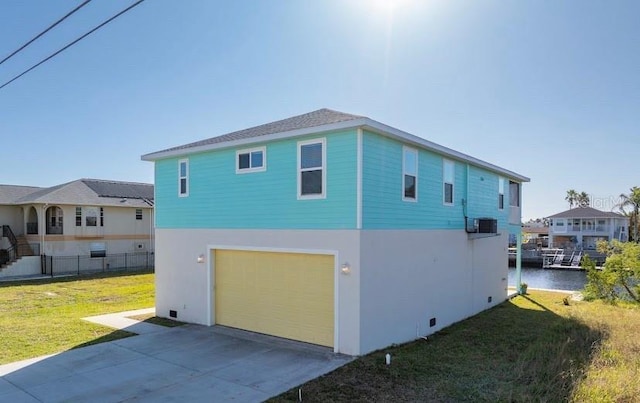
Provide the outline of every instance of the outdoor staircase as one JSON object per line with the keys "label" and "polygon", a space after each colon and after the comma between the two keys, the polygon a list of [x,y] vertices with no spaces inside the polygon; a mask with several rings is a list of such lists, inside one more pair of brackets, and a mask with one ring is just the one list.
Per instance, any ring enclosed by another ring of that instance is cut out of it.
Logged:
{"label": "outdoor staircase", "polygon": [[20,250],[19,255],[22,256],[33,256],[34,252],[32,247],[27,240],[25,235],[19,235],[15,237],[17,242],[16,244],[17,246],[17,250]]}
{"label": "outdoor staircase", "polygon": [[11,247],[5,250],[0,251],[0,271],[18,260],[24,256],[34,256],[34,252],[32,247],[24,235],[15,236],[9,225],[2,225],[2,237],[8,238],[11,245]]}

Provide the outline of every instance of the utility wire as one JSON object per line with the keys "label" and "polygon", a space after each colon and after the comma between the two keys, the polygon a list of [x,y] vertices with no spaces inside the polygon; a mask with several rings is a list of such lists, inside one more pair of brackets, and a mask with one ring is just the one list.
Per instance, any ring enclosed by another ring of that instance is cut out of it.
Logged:
{"label": "utility wire", "polygon": [[1,61],[0,60],[0,65],[21,51],[39,38],[53,28],[70,16],[90,2],[92,0],[87,0],[72,10],[53,24],[33,38],[26,43],[18,49],[6,57]]}
{"label": "utility wire", "polygon": [[0,86],[0,90],[1,89],[28,73],[49,60],[56,56],[96,31],[109,23],[123,14],[127,12],[135,7],[145,0],[139,0],[133,4],[92,29],[83,35],[52,54],[18,75],[14,77]]}

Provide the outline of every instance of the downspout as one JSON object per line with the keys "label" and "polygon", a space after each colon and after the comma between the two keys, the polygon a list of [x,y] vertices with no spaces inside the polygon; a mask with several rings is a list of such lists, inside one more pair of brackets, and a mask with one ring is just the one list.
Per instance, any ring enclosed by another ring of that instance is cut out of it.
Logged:
{"label": "downspout", "polygon": [[519,207],[520,213],[518,219],[519,221],[518,226],[518,230],[516,236],[516,289],[519,294],[523,294],[521,289],[522,281],[521,265],[522,259],[522,199],[522,182],[518,187],[519,195],[518,193]]}
{"label": "downspout", "polygon": [[522,294],[521,290],[522,280],[521,266],[522,252],[522,231],[519,225],[519,230],[516,237],[517,242],[516,243],[516,289],[520,295]]}
{"label": "downspout", "polygon": [[470,230],[468,226],[468,202],[470,185],[469,184],[469,174],[470,170],[469,168],[469,164],[466,164],[466,198],[462,200],[463,214],[465,222],[464,225],[466,234],[467,233],[475,233],[477,232],[475,226],[474,227],[474,228]]}

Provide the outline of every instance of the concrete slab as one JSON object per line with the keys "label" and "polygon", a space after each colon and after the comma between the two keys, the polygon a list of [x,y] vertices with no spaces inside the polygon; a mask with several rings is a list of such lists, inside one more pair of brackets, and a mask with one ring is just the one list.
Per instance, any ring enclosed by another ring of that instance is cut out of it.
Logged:
{"label": "concrete slab", "polygon": [[132,401],[155,402],[196,402],[225,401],[248,402],[261,401],[333,370],[351,361],[351,357],[337,355],[327,348],[221,327],[205,327],[194,324],[144,333],[141,335],[77,349],[46,357],[0,366],[0,401],[23,402],[50,402],[73,401],[110,402]]}
{"label": "concrete slab", "polygon": [[83,319],[83,320],[113,328],[127,331],[138,334],[145,334],[159,332],[166,330],[168,327],[142,322],[131,317],[149,314],[155,314],[155,308],[147,308],[145,309],[135,310],[89,317]]}

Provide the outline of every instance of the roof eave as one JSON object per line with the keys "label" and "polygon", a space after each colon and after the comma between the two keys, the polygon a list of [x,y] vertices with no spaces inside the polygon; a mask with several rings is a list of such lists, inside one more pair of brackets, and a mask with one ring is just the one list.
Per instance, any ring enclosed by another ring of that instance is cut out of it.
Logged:
{"label": "roof eave", "polygon": [[368,123],[363,126],[383,135],[389,135],[406,141],[421,147],[463,162],[469,163],[476,166],[484,168],[503,175],[511,179],[514,179],[519,182],[530,182],[530,178],[479,159],[440,145],[422,138],[403,131],[373,120],[367,118]]}
{"label": "roof eave", "polygon": [[140,158],[144,161],[155,161],[161,159],[185,156],[191,154],[215,150],[224,148],[228,148],[272,141],[282,139],[298,137],[313,134],[318,134],[360,127],[365,123],[366,118],[360,118],[319,126],[317,126],[253,137],[193,147],[162,151],[146,154]]}
{"label": "roof eave", "polygon": [[468,155],[437,144],[422,138],[365,117],[361,118],[330,124],[277,133],[261,136],[194,147],[169,150],[146,154],[141,157],[142,161],[153,161],[175,157],[182,157],[191,154],[258,143],[262,143],[281,139],[298,137],[313,134],[319,134],[347,129],[360,128],[368,129],[382,135],[402,140],[457,160],[469,163],[476,166],[484,168],[520,182],[530,182],[530,178]]}

